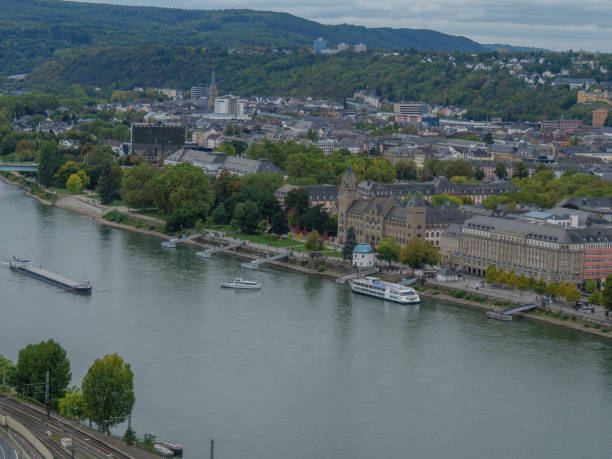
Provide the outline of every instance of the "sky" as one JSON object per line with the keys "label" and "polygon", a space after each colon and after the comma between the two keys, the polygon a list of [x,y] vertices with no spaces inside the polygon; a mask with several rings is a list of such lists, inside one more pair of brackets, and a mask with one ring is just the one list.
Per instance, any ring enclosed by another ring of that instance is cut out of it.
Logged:
{"label": "sky", "polygon": [[155,6],[194,9],[218,9],[241,8],[287,12],[308,19],[327,24],[353,24],[371,27],[419,28],[430,29],[449,34],[466,36],[480,43],[499,43],[544,48],[554,50],[580,50],[612,52],[612,0],[385,0],[175,0],[84,0],[97,3],[111,3],[124,5]]}

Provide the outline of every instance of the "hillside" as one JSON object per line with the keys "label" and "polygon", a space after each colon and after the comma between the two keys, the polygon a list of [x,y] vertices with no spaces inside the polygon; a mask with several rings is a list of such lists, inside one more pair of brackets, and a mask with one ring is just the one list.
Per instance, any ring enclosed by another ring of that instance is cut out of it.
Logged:
{"label": "hillside", "polygon": [[232,48],[245,46],[280,47],[308,47],[321,35],[332,45],[340,43],[364,43],[370,47],[392,49],[399,48],[474,51],[483,49],[480,44],[464,37],[448,35],[430,30],[376,28],[348,25],[325,25],[284,13],[248,10],[218,10],[212,11],[143,7],[134,7],[49,0],[2,0],[3,13],[0,17],[0,74],[7,75],[29,71],[54,55],[69,49],[86,47],[152,45]]}

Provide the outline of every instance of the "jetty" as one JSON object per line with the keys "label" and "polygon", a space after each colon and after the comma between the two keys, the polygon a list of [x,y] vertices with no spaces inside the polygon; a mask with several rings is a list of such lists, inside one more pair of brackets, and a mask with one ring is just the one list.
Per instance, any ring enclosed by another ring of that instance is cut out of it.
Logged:
{"label": "jetty", "polygon": [[91,294],[92,292],[92,287],[89,281],[78,282],[65,277],[42,268],[42,266],[35,266],[29,259],[14,257],[12,257],[9,264],[11,270],[22,273],[34,278],[68,290],[73,292]]}
{"label": "jetty", "polygon": [[371,269],[357,272],[349,274],[346,275],[337,279],[336,278],[336,283],[339,284],[344,284],[349,280],[356,279],[356,278],[368,276],[379,272],[379,268],[373,268]]}
{"label": "jetty", "polygon": [[486,317],[488,318],[500,320],[512,320],[512,316],[515,314],[537,308],[540,305],[536,303],[531,303],[527,304],[521,305],[505,309],[501,311],[486,311]]}
{"label": "jetty", "polygon": [[241,267],[249,269],[258,269],[259,265],[269,262],[288,257],[291,253],[291,250],[286,250],[280,254],[256,260],[249,262],[241,263]]}
{"label": "jetty", "polygon": [[202,257],[206,258],[210,258],[214,252],[215,253],[230,250],[234,248],[240,247],[247,242],[243,240],[238,240],[238,241],[230,244],[217,247],[211,248],[201,251],[196,252],[196,255]]}
{"label": "jetty", "polygon": [[183,236],[179,238],[174,238],[170,240],[162,242],[161,245],[164,247],[171,248],[175,248],[177,243],[183,242],[201,237],[203,235],[200,233],[195,233],[187,236]]}

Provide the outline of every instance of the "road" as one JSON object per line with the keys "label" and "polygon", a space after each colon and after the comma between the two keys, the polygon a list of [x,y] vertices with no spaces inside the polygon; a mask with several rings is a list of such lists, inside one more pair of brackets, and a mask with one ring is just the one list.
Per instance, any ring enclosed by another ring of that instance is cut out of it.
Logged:
{"label": "road", "polygon": [[8,441],[3,438],[0,437],[0,451],[1,459],[18,459],[18,456],[15,450],[9,445]]}

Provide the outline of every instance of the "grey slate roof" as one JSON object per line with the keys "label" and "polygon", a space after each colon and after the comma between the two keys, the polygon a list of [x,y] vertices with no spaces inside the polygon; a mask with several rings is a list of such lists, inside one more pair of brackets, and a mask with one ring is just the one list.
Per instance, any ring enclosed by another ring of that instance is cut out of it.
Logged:
{"label": "grey slate roof", "polygon": [[223,169],[233,173],[244,174],[269,173],[277,173],[284,176],[285,172],[278,168],[267,159],[258,159],[258,160],[228,156],[223,165]]}
{"label": "grey slate roof", "polygon": [[566,244],[573,243],[569,236],[569,230],[563,227],[557,225],[537,224],[515,219],[499,217],[492,217],[479,215],[471,218],[465,222],[464,227],[480,230],[499,233],[508,233],[520,235],[530,239],[556,243]]}

